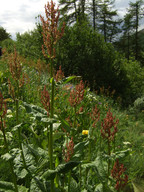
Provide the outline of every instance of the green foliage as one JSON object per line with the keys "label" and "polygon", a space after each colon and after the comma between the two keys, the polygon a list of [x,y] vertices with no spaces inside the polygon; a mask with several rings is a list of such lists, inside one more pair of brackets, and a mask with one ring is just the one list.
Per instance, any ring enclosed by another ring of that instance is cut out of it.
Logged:
{"label": "green foliage", "polygon": [[57,63],[62,66],[62,68],[66,76],[72,74],[81,75],[84,81],[88,82],[88,85],[90,85],[91,89],[98,89],[103,86],[106,88],[110,86],[112,90],[116,90],[116,93],[123,95],[126,90],[126,87],[128,87],[129,82],[126,76],[126,71],[122,68],[122,64],[123,60],[119,57],[121,57],[114,49],[111,44],[105,43],[103,37],[96,32],[95,33],[87,23],[80,24],[82,25],[77,24],[70,28],[66,28],[66,31],[64,36],[60,42],[59,45],[60,48],[57,51]]}
{"label": "green foliage", "polygon": [[9,39],[10,38],[10,34],[6,32],[6,30],[2,27],[0,25],[0,42],[6,39]]}
{"label": "green foliage", "polygon": [[42,44],[43,40],[42,42],[41,31],[40,32],[38,28],[37,28],[35,29],[34,30],[29,32],[24,32],[26,33],[19,35],[21,34],[17,33],[16,38],[16,47],[19,53],[20,54],[24,56],[25,57],[31,58],[35,59],[35,60],[39,58],[43,58],[42,56],[42,52],[41,47],[42,49]]}

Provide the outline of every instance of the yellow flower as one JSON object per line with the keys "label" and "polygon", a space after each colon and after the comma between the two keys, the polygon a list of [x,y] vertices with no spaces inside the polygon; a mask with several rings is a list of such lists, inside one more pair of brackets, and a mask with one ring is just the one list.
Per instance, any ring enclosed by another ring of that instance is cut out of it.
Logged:
{"label": "yellow flower", "polygon": [[89,131],[87,130],[83,130],[82,133],[82,135],[88,135]]}

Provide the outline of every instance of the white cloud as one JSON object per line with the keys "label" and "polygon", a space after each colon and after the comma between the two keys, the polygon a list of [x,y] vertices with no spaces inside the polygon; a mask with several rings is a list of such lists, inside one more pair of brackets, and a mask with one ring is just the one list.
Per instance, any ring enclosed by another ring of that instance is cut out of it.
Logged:
{"label": "white cloud", "polygon": [[[5,0],[1,3],[0,8],[0,26],[2,26],[7,32],[11,34],[14,39],[17,32],[22,33],[27,32],[25,31],[33,30],[35,26],[36,21],[35,17],[36,17],[41,14],[41,15],[45,15],[44,10],[45,12],[44,7],[46,3],[47,5],[48,0]],[[137,0],[116,0],[115,3],[115,7],[118,11],[119,16],[122,17],[123,17],[126,12],[126,7],[127,9],[129,5],[129,1],[134,2]],[[57,4],[58,0],[54,0]]]}
{"label": "white cloud", "polygon": [[26,1],[20,0],[4,0],[2,4],[0,6],[0,26],[2,26],[7,32],[11,34],[14,39],[17,32],[22,33],[26,32],[24,31],[32,30],[35,26],[35,21],[36,23],[35,16],[36,18],[39,14],[44,15],[44,9],[45,3],[46,5],[48,1],[46,0],[24,0]]}

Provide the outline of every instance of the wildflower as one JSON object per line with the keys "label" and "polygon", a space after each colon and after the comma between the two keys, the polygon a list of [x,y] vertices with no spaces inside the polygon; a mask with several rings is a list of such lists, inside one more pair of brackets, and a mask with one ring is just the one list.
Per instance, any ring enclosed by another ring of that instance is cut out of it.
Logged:
{"label": "wildflower", "polygon": [[78,85],[76,85],[75,89],[72,89],[70,93],[69,101],[71,106],[74,107],[75,107],[79,104],[80,104],[84,97],[84,85],[82,79]]}
{"label": "wildflower", "polygon": [[57,70],[56,78],[55,76],[56,82],[57,82],[63,79],[64,78],[64,74],[61,69],[61,67],[60,65],[58,72]]}
{"label": "wildflower", "polygon": [[125,173],[125,176],[124,173],[126,169],[122,163],[120,166],[119,161],[118,159],[117,159],[114,165],[112,171],[111,169],[111,174],[112,176],[116,181],[115,189],[118,191],[122,190],[124,188],[128,181],[128,177]]}
{"label": "wildflower", "polygon": [[43,105],[46,111],[47,111],[47,115],[49,116],[50,106],[50,96],[47,90],[46,91],[46,86],[45,84],[43,91],[41,93],[41,102]]}
{"label": "wildflower", "polygon": [[51,3],[48,2],[46,6],[45,4],[45,8],[46,20],[41,15],[40,17],[42,24],[43,32],[42,32],[44,44],[42,47],[42,51],[44,56],[52,59],[55,58],[55,49],[54,45],[56,45],[57,41],[61,38],[64,32],[65,24],[64,22],[60,32],[58,29],[58,23],[60,15],[60,11],[59,13],[58,9],[59,8],[55,9],[55,3],[51,0]]}
{"label": "wildflower", "polygon": [[129,142],[123,142],[124,145],[131,145],[131,143]]}
{"label": "wildflower", "polygon": [[89,131],[90,130],[83,130],[82,133],[82,135],[88,135]]}
{"label": "wildflower", "polygon": [[14,54],[12,54],[9,60],[9,70],[11,74],[13,79],[16,81],[20,80],[20,78],[22,71],[22,63],[21,65],[20,61],[18,57],[18,55],[15,48]]}
{"label": "wildflower", "polygon": [[66,149],[63,148],[64,161],[67,162],[69,162],[74,152],[74,146],[73,137],[71,137],[71,140],[67,143],[66,144]]}
{"label": "wildflower", "polygon": [[[106,138],[110,141],[114,139],[114,137],[118,130],[117,129],[117,125],[119,121],[118,118],[115,122],[114,119],[115,121],[115,116],[114,118],[112,112],[110,112],[110,109],[107,113],[107,116],[106,117],[101,124],[102,126],[101,130],[101,134],[103,138]],[[113,127],[113,132],[112,130]]]}
{"label": "wildflower", "polygon": [[100,117],[100,113],[98,107],[97,109],[97,105],[95,105],[95,106],[92,110],[91,115],[90,113],[91,118],[93,121],[93,122],[92,126],[95,127],[96,127],[96,123],[99,121]]}

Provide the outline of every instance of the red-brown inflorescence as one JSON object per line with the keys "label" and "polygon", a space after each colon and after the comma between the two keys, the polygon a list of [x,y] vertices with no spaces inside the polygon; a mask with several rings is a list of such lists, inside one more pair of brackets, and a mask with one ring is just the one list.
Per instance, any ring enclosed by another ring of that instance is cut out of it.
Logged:
{"label": "red-brown inflorescence", "polygon": [[63,79],[64,78],[64,74],[61,68],[61,66],[60,66],[58,71],[57,72],[56,77],[55,75],[56,82],[57,82]]}
{"label": "red-brown inflorescence", "polygon": [[[11,81],[10,80],[9,78],[8,80],[9,88],[9,92],[13,98],[13,99],[17,99],[15,98],[16,96],[15,92],[16,92],[15,88],[18,89],[22,87],[24,85],[25,81],[25,76],[23,72],[22,74],[22,64],[20,62],[19,57],[16,51],[16,50],[15,48],[14,53],[12,53],[10,58],[9,59],[8,64],[9,62],[9,70],[11,74],[13,79],[15,82],[15,86],[13,86]],[[15,87],[16,86],[18,87]],[[17,96],[18,98],[18,95]]]}
{"label": "red-brown inflorescence", "polygon": [[100,113],[98,107],[97,109],[97,105],[95,105],[95,106],[92,110],[91,115],[90,113],[91,118],[93,121],[93,122],[92,126],[95,127],[96,127],[96,125],[100,118]]}
{"label": "red-brown inflorescence", "polygon": [[71,137],[71,140],[67,143],[66,144],[66,150],[64,147],[63,150],[64,160],[65,162],[69,162],[74,152],[74,146],[73,137]]}
{"label": "red-brown inflorescence", "polygon": [[12,54],[9,60],[9,70],[11,74],[13,79],[16,81],[20,80],[22,71],[22,66],[19,59],[17,53],[15,48],[15,50],[13,54]]}
{"label": "red-brown inflorescence", "polygon": [[46,89],[46,85],[45,84],[43,91],[41,93],[41,103],[42,103],[44,107],[47,112],[48,117],[49,116],[50,108],[50,97],[49,93]]}
{"label": "red-brown inflorescence", "polygon": [[60,15],[60,11],[59,13],[58,8],[55,9],[55,3],[51,0],[51,3],[48,2],[46,6],[45,4],[45,7],[46,21],[44,17],[40,16],[41,22],[42,22],[43,32],[42,32],[44,44],[42,47],[42,51],[45,57],[50,57],[51,59],[55,58],[55,48],[54,46],[57,42],[62,36],[64,32],[65,25],[63,22],[63,25],[61,29],[61,32],[58,28],[58,23]]}
{"label": "red-brown inflorescence", "polygon": [[75,107],[79,104],[80,104],[84,97],[84,90],[85,92],[84,88],[84,84],[82,80],[81,80],[79,84],[77,85],[76,85],[75,89],[72,89],[70,93],[69,101],[71,106],[74,107]]}
{"label": "red-brown inflorescence", "polygon": [[119,122],[118,118],[116,121],[115,120],[114,122],[115,118],[110,110],[109,108],[109,111],[107,113],[106,118],[104,118],[103,122],[100,124],[102,125],[101,132],[102,137],[108,139],[109,142],[113,140],[115,135],[118,131],[117,129],[117,125]]}
{"label": "red-brown inflorescence", "polygon": [[112,176],[116,181],[115,189],[118,191],[119,191],[124,188],[128,181],[128,177],[125,173],[125,176],[124,173],[126,169],[123,164],[119,164],[119,160],[117,159],[114,165],[112,171],[111,169],[111,174]]}
{"label": "red-brown inflorescence", "polygon": [[7,112],[6,103],[4,100],[2,93],[0,91],[0,131],[2,127],[2,120],[5,116]]}

